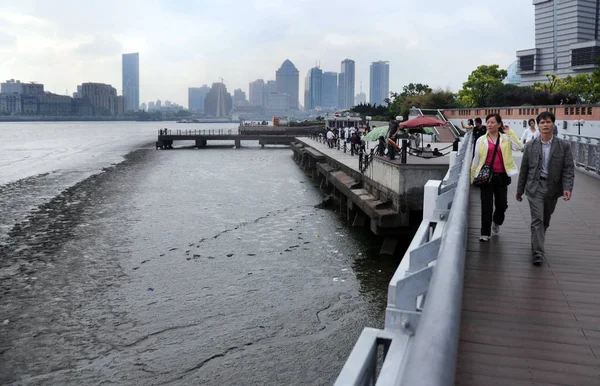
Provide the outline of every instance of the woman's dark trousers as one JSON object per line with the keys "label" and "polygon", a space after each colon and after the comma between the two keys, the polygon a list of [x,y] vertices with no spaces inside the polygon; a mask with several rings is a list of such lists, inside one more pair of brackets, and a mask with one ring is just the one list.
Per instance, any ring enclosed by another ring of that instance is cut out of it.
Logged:
{"label": "woman's dark trousers", "polygon": [[505,217],[505,212],[508,206],[507,201],[507,184],[506,184],[508,177],[504,174],[498,174],[494,173],[491,182],[482,187],[481,188],[481,235],[490,236],[491,232],[492,221],[499,226],[503,224]]}

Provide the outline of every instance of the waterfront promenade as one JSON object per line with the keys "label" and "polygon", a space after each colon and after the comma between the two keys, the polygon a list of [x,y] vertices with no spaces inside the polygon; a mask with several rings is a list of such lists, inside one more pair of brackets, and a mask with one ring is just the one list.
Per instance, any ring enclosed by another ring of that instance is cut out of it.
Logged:
{"label": "waterfront promenade", "polygon": [[[600,301],[598,297],[600,268],[600,178],[591,175],[597,162],[588,156],[594,150],[578,144],[575,153],[585,154],[585,158],[577,157],[577,162],[591,169],[590,174],[577,170],[572,200],[559,202],[546,235],[546,263],[538,267],[531,265],[530,222],[529,206],[526,200],[520,203],[515,200],[516,177],[509,189],[509,205],[505,223],[488,244],[479,242],[481,205],[479,190],[469,185],[470,160],[463,161],[464,147],[459,153],[456,166],[451,169],[443,183],[432,181],[426,186],[424,204],[431,209],[424,208],[424,219],[389,285],[385,329],[364,328],[335,385],[360,384],[443,385],[600,385]],[[380,345],[387,352],[383,363],[379,363],[375,354]],[[438,199],[426,199],[434,190]],[[515,155],[515,161],[520,165],[521,153]]]}
{"label": "waterfront promenade", "polygon": [[568,202],[559,200],[546,237],[546,262],[539,268],[530,263],[530,214],[527,199],[520,203],[515,200],[516,180],[509,186],[509,204],[505,223],[497,236],[493,236],[490,243],[479,243],[480,227],[480,202],[478,189],[471,188],[459,355],[456,376],[456,385],[600,385],[600,299],[597,295],[600,291],[600,180],[577,171],[572,199]]}

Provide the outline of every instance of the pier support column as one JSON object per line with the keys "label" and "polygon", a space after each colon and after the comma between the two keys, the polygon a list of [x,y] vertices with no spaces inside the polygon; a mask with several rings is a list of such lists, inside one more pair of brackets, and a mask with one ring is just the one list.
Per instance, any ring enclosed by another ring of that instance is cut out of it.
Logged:
{"label": "pier support column", "polygon": [[383,256],[390,256],[390,257],[394,256],[395,252],[398,242],[397,238],[394,238],[388,237],[386,238],[385,238],[382,246],[380,251],[380,255]]}
{"label": "pier support column", "polygon": [[195,142],[195,146],[198,148],[205,148],[207,144],[207,140],[196,140]]}
{"label": "pier support column", "polygon": [[368,219],[367,218],[361,211],[356,211],[356,212],[352,226],[355,227],[364,227]]}
{"label": "pier support column", "polygon": [[241,140],[235,140],[235,147],[237,148],[241,148]]}

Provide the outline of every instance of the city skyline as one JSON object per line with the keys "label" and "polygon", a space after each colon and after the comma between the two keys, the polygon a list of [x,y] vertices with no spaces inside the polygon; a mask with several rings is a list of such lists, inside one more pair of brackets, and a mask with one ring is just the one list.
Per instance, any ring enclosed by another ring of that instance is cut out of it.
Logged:
{"label": "city skyline", "polygon": [[[345,3],[345,16],[348,20],[365,21],[373,28],[352,30],[314,17],[312,0],[295,6],[292,14],[277,0],[256,0],[241,4],[226,1],[203,6],[187,0],[176,2],[159,1],[140,7],[137,2],[109,0],[94,4],[63,0],[51,3],[26,0],[3,5],[0,15],[0,54],[4,59],[0,64],[0,78],[43,82],[49,92],[71,95],[82,82],[98,82],[113,84],[122,95],[121,54],[129,52],[140,52],[140,101],[163,99],[187,101],[188,88],[216,82],[222,77],[230,90],[240,88],[248,94],[248,83],[257,79],[274,79],[274,73],[288,57],[303,76],[319,60],[323,72],[339,72],[339,62],[348,56],[356,62],[355,85],[362,81],[368,93],[369,67],[374,60],[387,60],[391,64],[390,91],[400,91],[402,86],[411,82],[427,83],[434,88],[460,89],[468,74],[479,65],[497,63],[503,68],[516,61],[516,50],[534,46],[534,8],[531,2],[511,0],[500,8],[495,1],[483,0],[472,6],[458,6],[440,1],[426,1],[423,5],[427,11],[406,9],[395,2],[383,0],[376,9],[365,10],[361,3],[351,0]],[[318,4],[321,11],[334,14],[339,11],[335,2],[322,0]],[[498,28],[499,22],[508,20],[512,28]],[[304,95],[304,81],[299,83],[299,95]],[[196,28],[199,23],[203,25],[202,32]]]}

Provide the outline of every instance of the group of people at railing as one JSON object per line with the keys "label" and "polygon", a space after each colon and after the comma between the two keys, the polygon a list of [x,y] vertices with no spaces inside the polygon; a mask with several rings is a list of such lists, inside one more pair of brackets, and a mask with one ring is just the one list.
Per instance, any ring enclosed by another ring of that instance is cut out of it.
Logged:
{"label": "group of people at railing", "polygon": [[[481,224],[480,241],[487,242],[493,234],[498,234],[505,220],[505,213],[508,206],[508,187],[511,183],[511,177],[518,175],[518,183],[515,199],[520,202],[525,194],[528,199],[531,216],[531,235],[532,253],[531,260],[534,265],[541,265],[545,258],[545,235],[558,200],[561,196],[565,201],[570,201],[574,178],[574,163],[570,143],[556,136],[555,115],[550,112],[541,112],[536,119],[529,120],[529,126],[520,138],[508,125],[504,125],[500,114],[491,114],[486,117],[486,126],[481,125],[481,118],[469,122],[475,125],[464,127],[472,132],[474,145],[471,166],[471,183],[480,188],[481,210]],[[524,152],[520,168],[517,168],[513,158],[512,150]],[[537,122],[538,129],[534,128]]]}
{"label": "group of people at railing", "polygon": [[[443,153],[437,148],[432,148],[430,144],[420,148],[422,138],[419,133],[409,133],[402,130],[398,130],[398,124],[394,118],[392,118],[386,133],[378,138],[378,143],[373,152],[379,156],[388,156],[390,160],[394,160],[396,156],[404,151],[399,145],[403,138],[407,140],[407,146],[406,153],[415,156],[425,158],[432,158],[447,155]],[[356,153],[365,152],[368,146],[363,138],[370,132],[371,128],[368,126],[365,128],[358,128],[351,126],[347,126],[342,128],[327,128],[325,133],[318,133],[319,136],[323,136],[329,148],[337,148],[345,151],[349,148],[352,155]],[[445,150],[454,147],[451,145],[441,150]]]}

